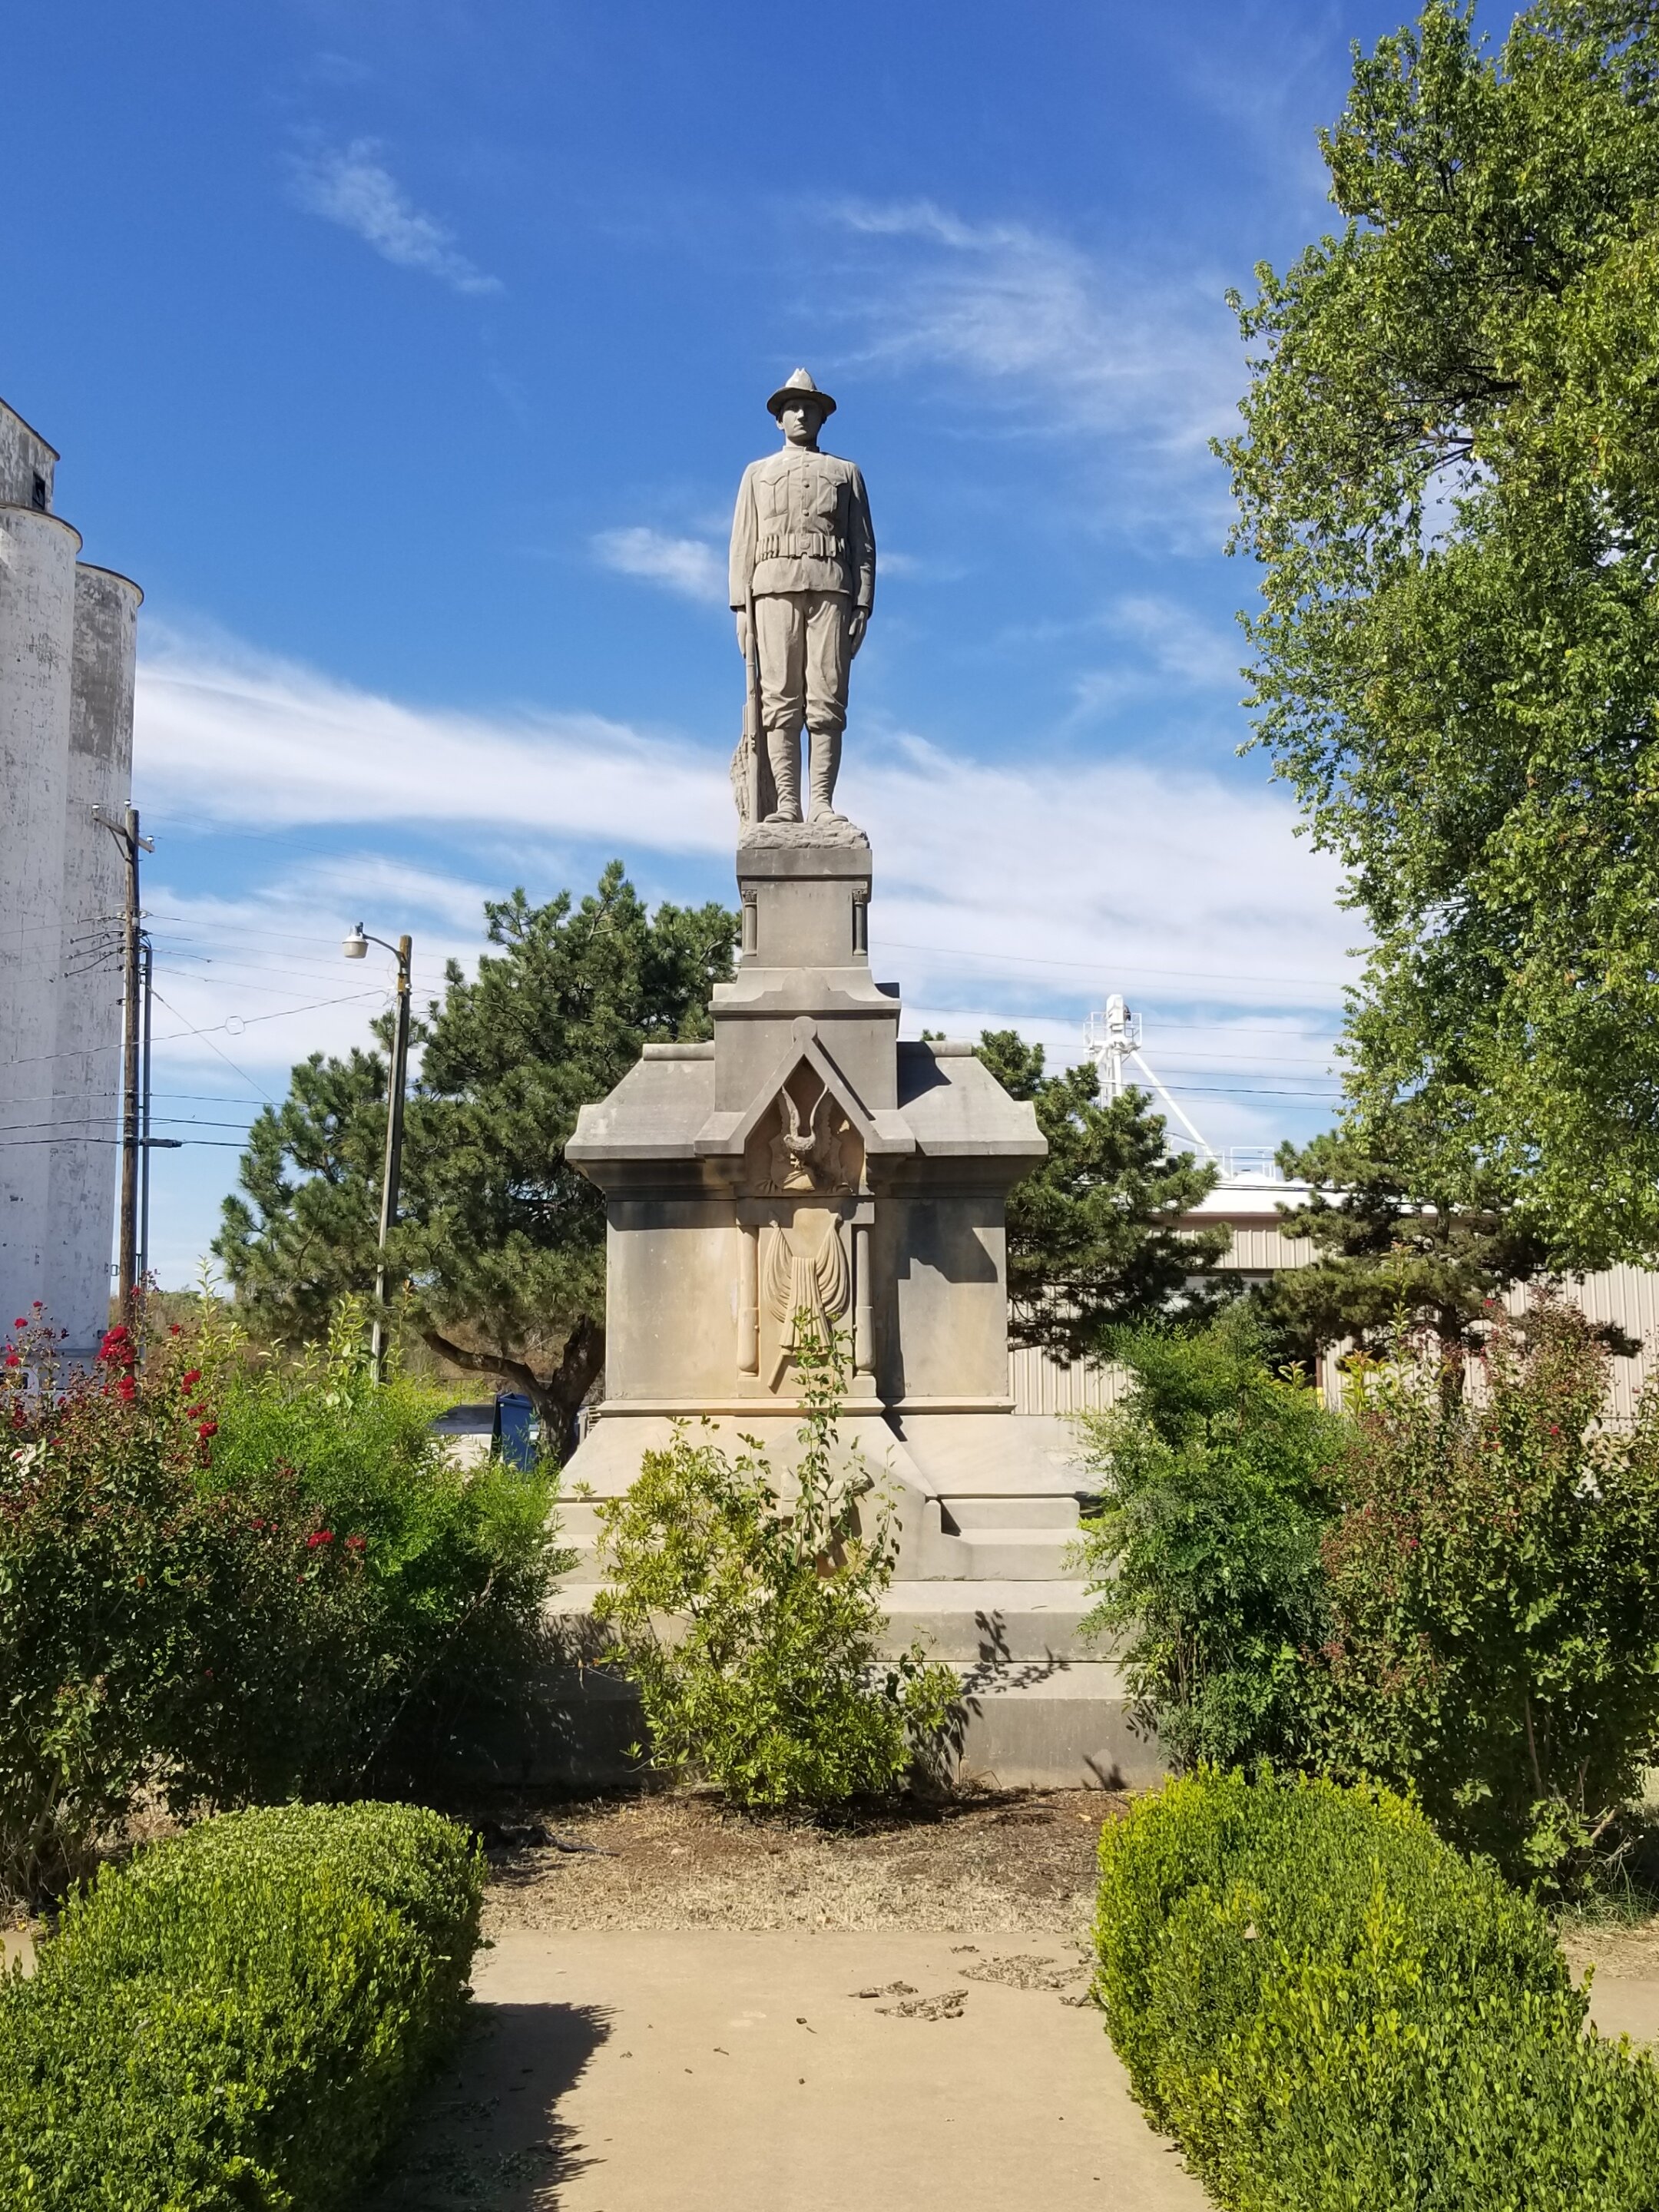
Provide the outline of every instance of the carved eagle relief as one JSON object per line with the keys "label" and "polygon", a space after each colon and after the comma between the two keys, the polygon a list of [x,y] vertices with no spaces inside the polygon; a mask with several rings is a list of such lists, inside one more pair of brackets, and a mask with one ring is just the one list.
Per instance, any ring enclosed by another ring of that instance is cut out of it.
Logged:
{"label": "carved eagle relief", "polygon": [[841,1131],[835,1125],[843,1121],[826,1085],[805,1121],[795,1097],[786,1085],[778,1097],[779,1131],[770,1140],[767,1194],[806,1194],[847,1189],[851,1186],[842,1157]]}

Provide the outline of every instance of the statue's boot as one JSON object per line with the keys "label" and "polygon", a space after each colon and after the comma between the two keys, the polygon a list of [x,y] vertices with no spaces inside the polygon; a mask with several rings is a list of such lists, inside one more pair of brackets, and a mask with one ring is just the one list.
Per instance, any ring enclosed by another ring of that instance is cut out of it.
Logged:
{"label": "statue's boot", "polygon": [[775,823],[797,823],[802,820],[799,785],[800,768],[799,736],[778,727],[767,732],[767,745],[775,794],[775,807],[764,819]]}
{"label": "statue's boot", "polygon": [[840,766],[842,738],[841,730],[812,730],[810,734],[810,818],[841,819],[833,807],[833,797]]}

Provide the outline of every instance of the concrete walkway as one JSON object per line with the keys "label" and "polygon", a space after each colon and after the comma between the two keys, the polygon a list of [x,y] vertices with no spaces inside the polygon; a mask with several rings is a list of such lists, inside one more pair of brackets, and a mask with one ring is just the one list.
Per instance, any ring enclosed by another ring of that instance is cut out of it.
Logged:
{"label": "concrete walkway", "polygon": [[1597,2032],[1611,2039],[1627,2034],[1633,2042],[1646,2044],[1659,2040],[1659,1979],[1620,1976],[1599,1967],[1591,1984],[1589,2017]]}
{"label": "concrete walkway", "polygon": [[1062,1942],[1035,1936],[700,1929],[681,1932],[509,1933],[477,1961],[478,2017],[465,2053],[442,2081],[381,2205],[382,2212],[490,2208],[493,2212],[1203,2212],[1210,2201],[1133,2105],[1095,2008],[1062,2002],[1084,1988],[1079,1961]]}

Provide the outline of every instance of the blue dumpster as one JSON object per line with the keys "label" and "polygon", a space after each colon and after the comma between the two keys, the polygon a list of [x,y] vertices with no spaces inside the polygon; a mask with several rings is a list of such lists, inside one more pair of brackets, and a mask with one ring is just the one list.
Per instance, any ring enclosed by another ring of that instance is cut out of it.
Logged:
{"label": "blue dumpster", "polygon": [[502,1393],[496,1398],[491,1449],[507,1464],[527,1472],[537,1465],[539,1446],[538,1425],[532,1402],[526,1395],[517,1393]]}

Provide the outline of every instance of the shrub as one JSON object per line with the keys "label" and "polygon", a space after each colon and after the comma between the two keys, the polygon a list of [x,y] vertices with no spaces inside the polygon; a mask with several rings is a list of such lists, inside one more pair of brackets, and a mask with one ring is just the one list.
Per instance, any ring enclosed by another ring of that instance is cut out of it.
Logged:
{"label": "shrub", "polygon": [[1320,1546],[1329,1507],[1326,1491],[1344,1429],[1293,1373],[1272,1373],[1249,1310],[1235,1304],[1200,1332],[1149,1328],[1117,1337],[1113,1349],[1134,1378],[1127,1400],[1109,1411],[1083,1417],[1088,1465],[1103,1502],[1085,1526],[1081,1551],[1095,1602],[1085,1630],[1123,1636],[1121,1658],[1140,1715],[1176,1765],[1255,1757],[1304,1758],[1313,1748],[1306,1655],[1326,1634]]}
{"label": "shrub", "polygon": [[1229,2212],[1642,2212],[1652,2206],[1659,2148],[1659,2076],[1650,2060],[1583,2033],[1585,2008],[1543,1914],[1486,1864],[1471,1865],[1437,1838],[1424,1816],[1387,1791],[1204,1771],[1174,1781],[1102,1832],[1097,1978],[1110,2033],[1139,2098]]}
{"label": "shrub", "polygon": [[1629,1797],[1659,1728],[1659,1389],[1650,1387],[1628,1433],[1601,1426],[1609,1356],[1589,1322],[1564,1302],[1545,1300],[1519,1326],[1494,1313],[1487,1348],[1463,1389],[1434,1348],[1402,1344],[1396,1361],[1364,1374],[1354,1402],[1355,1431],[1340,1473],[1341,1516],[1323,1547],[1334,1623],[1328,1651],[1333,1692],[1326,1755],[1337,1766],[1411,1784],[1442,1832],[1525,1881],[1570,1881]]}
{"label": "shrub", "polygon": [[271,1485],[258,1506],[203,1495],[197,1479],[211,1440],[212,1419],[191,1395],[199,1374],[166,1359],[138,1383],[134,1342],[123,1329],[109,1333],[94,1373],[55,1389],[48,1334],[40,1326],[13,1334],[0,1375],[0,1892],[25,1898],[58,1891],[89,1869],[100,1838],[125,1814],[138,1786],[167,1766],[175,1780],[202,1767],[214,1710],[223,1705],[244,1735],[256,1737],[280,1709],[286,1671],[304,1657],[303,1694],[324,1725],[337,1718],[329,1652],[350,1641],[359,1597],[353,1560],[307,1545],[315,1527],[290,1489]]}
{"label": "shrub", "polygon": [[477,1933],[483,1865],[460,1830],[434,1814],[403,1806],[356,1804],[274,1809],[217,1817],[112,1870],[70,1903],[32,1978],[0,1982],[0,2202],[46,2212],[322,2212],[358,2201],[357,2186],[405,2120],[415,2093],[459,2027]]}
{"label": "shrub", "polygon": [[[213,1389],[219,1430],[199,1480],[216,1496],[258,1498],[276,1483],[291,1486],[319,1529],[360,1559],[372,1630],[361,1644],[351,1726],[306,1729],[288,1752],[289,1785],[312,1795],[359,1787],[367,1773],[383,1782],[418,1783],[479,1704],[511,1702],[540,1652],[543,1604],[569,1557],[556,1549],[556,1475],[545,1468],[524,1473],[495,1458],[464,1469],[431,1425],[449,1399],[405,1377],[392,1361],[379,1386],[368,1372],[363,1304],[347,1298],[336,1309],[328,1339],[286,1363],[255,1354],[216,1302],[204,1302],[192,1349]],[[271,1769],[253,1794],[273,1794],[283,1781]]]}
{"label": "shrub", "polygon": [[617,1635],[611,1658],[637,1681],[658,1766],[698,1772],[744,1807],[820,1806],[893,1789],[938,1742],[960,1694],[952,1670],[927,1662],[920,1639],[895,1660],[878,1657],[884,1598],[896,1557],[890,1522],[856,1455],[837,1465],[836,1373],[830,1358],[805,1347],[808,1413],[787,1507],[782,1481],[757,1447],[735,1458],[678,1425],[668,1449],[647,1453],[629,1493],[598,1507],[611,1584],[595,1607]]}
{"label": "shrub", "polygon": [[290,1796],[350,1796],[373,1774],[403,1784],[420,1778],[468,1698],[501,1692],[539,1642],[541,1600],[557,1564],[548,1522],[549,1485],[495,1467],[465,1474],[428,1433],[434,1401],[397,1383],[378,1395],[338,1342],[292,1374],[252,1364],[236,1338],[212,1320],[156,1336],[143,1360],[125,1330],[111,1331],[92,1375],[56,1373],[50,1333],[40,1324],[15,1331],[0,1364],[0,1894],[54,1894],[89,1870],[100,1843],[147,1785],[178,1811]]}

